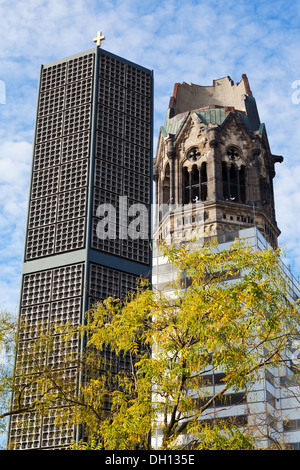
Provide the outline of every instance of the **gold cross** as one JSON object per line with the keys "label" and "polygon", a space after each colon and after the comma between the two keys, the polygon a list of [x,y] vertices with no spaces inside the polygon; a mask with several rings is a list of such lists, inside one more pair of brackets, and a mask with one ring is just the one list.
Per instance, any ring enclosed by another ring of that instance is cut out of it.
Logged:
{"label": "gold cross", "polygon": [[97,36],[93,41],[97,44],[97,46],[101,47],[101,41],[105,40],[105,36],[102,36],[102,32],[100,31],[98,31]]}

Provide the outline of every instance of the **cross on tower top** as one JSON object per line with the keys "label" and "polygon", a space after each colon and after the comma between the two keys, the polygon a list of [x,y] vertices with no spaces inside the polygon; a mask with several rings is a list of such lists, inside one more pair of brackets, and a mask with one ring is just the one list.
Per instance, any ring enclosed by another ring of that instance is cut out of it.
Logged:
{"label": "cross on tower top", "polygon": [[105,36],[103,36],[101,31],[98,31],[96,36],[93,41],[95,42],[97,46],[101,47],[101,41],[105,40]]}

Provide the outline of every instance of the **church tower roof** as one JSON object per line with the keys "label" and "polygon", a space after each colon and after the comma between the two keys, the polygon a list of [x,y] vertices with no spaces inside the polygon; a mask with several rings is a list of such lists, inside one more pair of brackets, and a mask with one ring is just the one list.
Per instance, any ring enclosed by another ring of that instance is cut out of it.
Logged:
{"label": "church tower roof", "polygon": [[261,130],[263,126],[260,121],[255,99],[250,88],[247,76],[243,73],[241,81],[235,84],[229,76],[215,80],[213,80],[213,86],[204,86],[192,84],[188,84],[184,82],[175,84],[173,94],[170,100],[169,107],[167,111],[165,123],[161,129],[164,134],[175,134],[191,111],[195,111],[205,124],[221,124],[226,118],[229,113],[235,111],[240,114],[248,128],[252,131]]}

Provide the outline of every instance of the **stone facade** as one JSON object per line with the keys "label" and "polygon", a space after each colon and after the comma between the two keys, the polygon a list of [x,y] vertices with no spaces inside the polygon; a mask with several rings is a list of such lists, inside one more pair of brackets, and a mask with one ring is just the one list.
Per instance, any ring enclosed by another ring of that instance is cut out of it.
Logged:
{"label": "stone facade", "polygon": [[[204,205],[204,236],[215,236],[249,227],[256,226],[272,246],[277,247],[277,239],[280,233],[276,223],[273,188],[273,179],[275,175],[275,163],[283,160],[282,156],[276,156],[271,153],[265,126],[260,122],[255,100],[250,89],[247,78],[244,74],[241,81],[234,85],[229,76],[215,81],[210,88],[186,83],[175,84],[164,126],[160,130],[157,152],[154,164],[154,178],[156,185],[156,202],[158,206],[168,205],[169,209],[200,202]],[[156,235],[162,237],[161,226]],[[171,225],[171,237],[176,227]],[[161,211],[158,222],[162,220],[163,212]]]}

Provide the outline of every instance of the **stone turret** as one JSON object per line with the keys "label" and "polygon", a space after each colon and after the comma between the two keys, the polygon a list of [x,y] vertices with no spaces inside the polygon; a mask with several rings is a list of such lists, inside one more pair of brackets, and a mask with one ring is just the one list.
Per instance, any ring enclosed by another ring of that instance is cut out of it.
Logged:
{"label": "stone turret", "polygon": [[[275,163],[284,160],[281,156],[272,155],[268,140],[265,126],[260,120],[255,99],[251,91],[247,77],[243,75],[241,81],[235,84],[229,76],[213,81],[213,86],[205,86],[183,83],[175,84],[164,124],[161,128],[159,138],[154,168],[156,187],[156,204],[160,207],[168,208],[168,221],[171,237],[181,240],[171,216],[175,209],[191,205],[202,204],[204,213],[203,220],[204,236],[218,236],[256,225],[272,246],[277,247],[277,239],[280,233],[276,223],[273,188],[273,179],[275,175]],[[166,213],[166,209],[160,211],[157,221],[156,236],[164,238],[163,222]]]}

